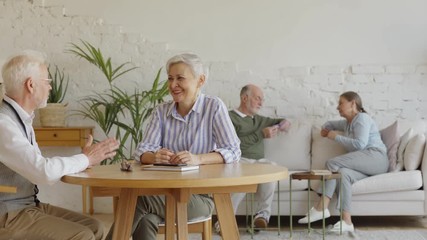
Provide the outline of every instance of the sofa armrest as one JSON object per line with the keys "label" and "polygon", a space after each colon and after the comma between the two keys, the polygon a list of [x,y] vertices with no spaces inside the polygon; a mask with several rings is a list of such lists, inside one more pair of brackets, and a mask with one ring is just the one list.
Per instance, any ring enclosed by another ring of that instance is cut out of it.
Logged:
{"label": "sofa armrest", "polygon": [[422,160],[420,170],[421,168],[422,175],[423,187],[425,195],[425,200],[424,215],[427,215],[427,179],[427,143],[424,150],[424,151]]}

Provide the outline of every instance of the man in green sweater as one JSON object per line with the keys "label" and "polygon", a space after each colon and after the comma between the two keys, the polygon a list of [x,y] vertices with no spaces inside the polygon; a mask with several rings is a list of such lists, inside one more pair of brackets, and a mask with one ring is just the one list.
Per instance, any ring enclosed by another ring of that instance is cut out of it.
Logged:
{"label": "man in green sweater", "polygon": [[[290,127],[290,122],[285,119],[277,119],[261,116],[257,114],[263,105],[264,97],[262,90],[254,85],[250,84],[242,87],[240,94],[240,106],[236,109],[230,111],[229,114],[238,136],[241,142],[240,146],[242,154],[240,162],[251,163],[259,163],[274,164],[276,163],[264,159],[264,138],[272,138],[276,136],[279,131],[286,132]],[[256,198],[258,201],[257,211],[254,220],[254,226],[258,229],[267,227],[271,212],[271,204],[273,199],[276,182],[272,182],[259,185],[256,194]],[[239,204],[243,199],[246,193],[233,193],[232,200],[234,211],[236,212]]]}

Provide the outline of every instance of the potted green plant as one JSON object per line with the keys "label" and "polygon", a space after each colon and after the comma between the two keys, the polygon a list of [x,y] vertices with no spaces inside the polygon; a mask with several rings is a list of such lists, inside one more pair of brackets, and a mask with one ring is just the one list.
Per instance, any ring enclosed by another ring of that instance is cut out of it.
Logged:
{"label": "potted green plant", "polygon": [[145,90],[136,88],[133,93],[128,93],[115,84],[115,80],[127,73],[137,68],[127,66],[131,63],[126,62],[114,67],[112,63],[111,57],[105,58],[100,49],[95,47],[87,41],[81,40],[81,45],[71,43],[71,47],[67,51],[83,59],[96,66],[104,75],[109,84],[109,88],[104,91],[96,92],[89,96],[85,97],[80,101],[81,109],[76,111],[76,113],[86,118],[93,120],[102,130],[105,136],[115,137],[119,141],[121,145],[115,157],[104,162],[101,164],[110,164],[120,162],[124,159],[131,159],[131,155],[139,142],[142,140],[143,132],[143,125],[157,104],[163,102],[163,98],[168,94],[167,81],[160,83],[160,77],[161,69],[159,69],[150,89]]}
{"label": "potted green plant", "polygon": [[65,76],[64,69],[61,70],[56,64],[53,72],[51,66],[48,67],[48,75],[51,80],[51,89],[49,97],[47,101],[47,107],[39,109],[40,117],[40,122],[41,126],[46,127],[64,127],[66,124],[66,106],[68,105],[63,103],[67,90],[68,90],[69,76]]}

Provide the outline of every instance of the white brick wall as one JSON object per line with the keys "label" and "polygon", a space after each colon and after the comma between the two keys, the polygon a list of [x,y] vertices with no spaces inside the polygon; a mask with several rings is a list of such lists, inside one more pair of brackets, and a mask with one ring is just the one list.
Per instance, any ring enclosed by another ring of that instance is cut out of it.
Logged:
{"label": "white brick wall", "polygon": [[[266,95],[265,107],[262,113],[275,116],[286,116],[291,118],[311,120],[314,124],[322,124],[325,120],[339,118],[336,110],[337,98],[342,91],[353,90],[359,92],[365,102],[366,109],[377,121],[380,126],[391,122],[390,119],[403,119],[414,120],[427,118],[426,96],[427,68],[426,64],[399,65],[355,63],[351,65],[317,66],[282,66],[274,70],[267,78],[250,69],[240,70],[235,62],[204,59],[210,72],[208,81],[204,89],[206,93],[219,96],[230,109],[238,105],[240,88],[247,83],[255,83],[263,87]],[[78,109],[77,100],[91,93],[105,88],[107,82],[95,67],[65,52],[70,42],[79,43],[79,39],[84,39],[101,48],[107,56],[111,56],[116,63],[130,61],[132,65],[140,68],[118,81],[126,89],[149,87],[159,68],[163,66],[168,58],[184,49],[170,49],[169,43],[153,41],[139,33],[125,33],[121,26],[110,24],[99,18],[87,16],[67,16],[61,6],[44,6],[44,1],[34,1],[34,4],[26,0],[0,0],[0,45],[3,49],[0,53],[0,61],[11,54],[24,49],[35,49],[47,53],[50,62],[65,68],[71,79],[69,91],[66,98],[70,109]],[[68,123],[72,125],[86,125],[91,123],[87,120],[81,120],[78,116],[69,117]]]}
{"label": "white brick wall", "polygon": [[[263,112],[282,116],[310,119],[316,122],[321,122],[332,117],[337,119],[335,108],[338,95],[343,91],[354,90],[359,92],[371,114],[376,118],[381,116],[380,112],[394,109],[394,118],[425,118],[426,114],[418,108],[408,108],[415,105],[422,106],[422,101],[426,101],[423,95],[425,87],[427,65],[382,65],[358,64],[339,66],[282,66],[267,79],[250,70],[240,71],[236,63],[228,61],[209,62],[209,59],[204,59],[209,70],[209,80],[204,89],[206,93],[220,96],[230,108],[237,106],[239,101],[238,92],[244,84],[251,82],[262,86],[266,94],[265,108]],[[111,56],[116,63],[127,61],[140,68],[123,78],[118,80],[125,89],[131,89],[136,86],[142,88],[149,86],[156,73],[157,69],[163,66],[166,60],[181,49],[170,49],[168,43],[152,42],[140,33],[125,33],[121,26],[110,24],[99,18],[87,16],[65,16],[63,6],[45,6],[44,1],[36,1],[32,4],[25,0],[2,0],[0,11],[0,30],[5,33],[0,39],[0,43],[8,54],[0,52],[0,59],[4,59],[10,54],[23,49],[35,49],[47,52],[50,62],[65,67],[72,80],[71,87],[67,97],[71,110],[78,107],[74,100],[89,94],[95,89],[99,90],[105,87],[105,80],[96,68],[79,59],[63,51],[69,47],[69,42],[78,43],[81,38],[101,48],[107,56]],[[76,124],[77,117],[72,117],[69,124]],[[378,119],[380,124],[383,119]]]}

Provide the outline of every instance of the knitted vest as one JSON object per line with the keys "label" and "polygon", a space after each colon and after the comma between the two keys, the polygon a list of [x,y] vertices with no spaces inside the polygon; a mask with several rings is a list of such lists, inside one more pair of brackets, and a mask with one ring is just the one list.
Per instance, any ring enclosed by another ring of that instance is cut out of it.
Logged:
{"label": "knitted vest", "polygon": [[[36,191],[37,191],[36,186],[24,177],[9,168],[2,163],[2,157],[0,152],[0,183],[4,185],[9,185],[17,187],[17,193],[0,193],[0,217],[8,212],[19,210],[27,207],[36,205],[35,201]],[[26,136],[25,129],[22,129],[20,122],[20,120],[12,108],[0,101],[0,118],[11,118],[17,125],[21,131],[25,138]]]}

